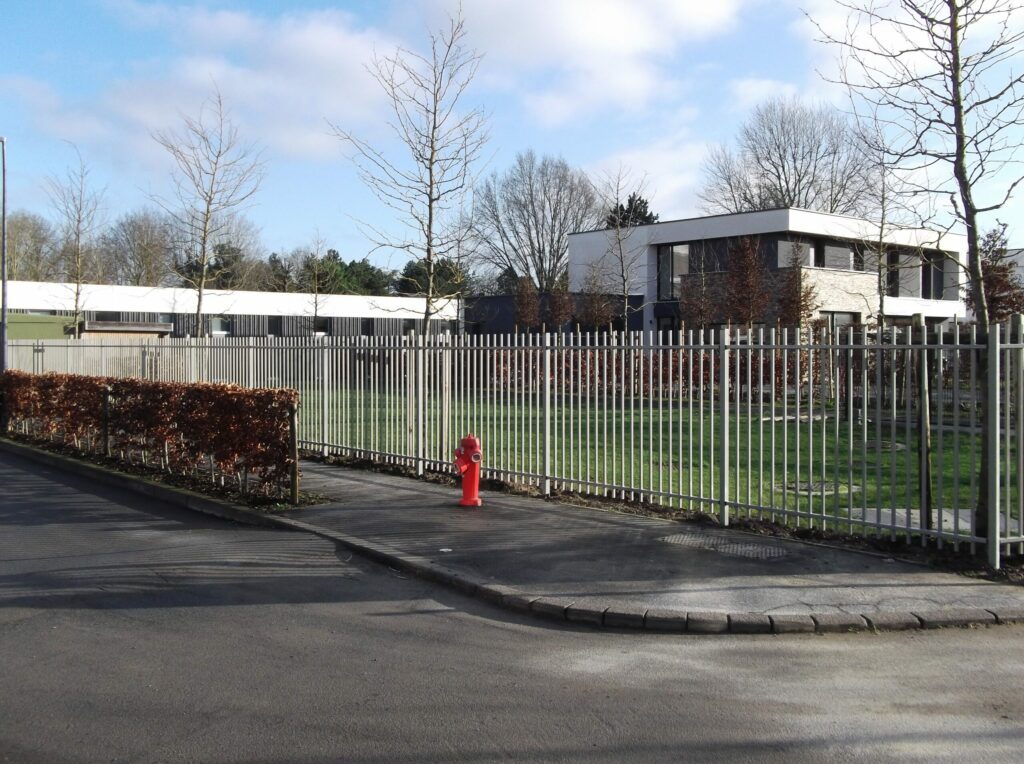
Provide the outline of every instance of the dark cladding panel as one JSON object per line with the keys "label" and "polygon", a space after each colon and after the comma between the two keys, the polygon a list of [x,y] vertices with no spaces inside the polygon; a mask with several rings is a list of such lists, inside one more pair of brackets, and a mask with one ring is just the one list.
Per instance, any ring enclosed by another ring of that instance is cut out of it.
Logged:
{"label": "dark cladding panel", "polygon": [[245,337],[262,337],[268,335],[270,321],[268,316],[262,315],[237,315],[231,316],[232,322],[232,336]]}
{"label": "dark cladding panel", "polygon": [[777,268],[787,268],[791,267],[795,264],[805,266],[810,265],[811,248],[809,243],[805,242],[780,240],[776,249],[777,256],[776,265]]}
{"label": "dark cladding panel", "polygon": [[829,244],[825,246],[825,258],[824,267],[834,269],[848,270],[852,268],[852,251],[850,245],[840,244]]}
{"label": "dark cladding panel", "polygon": [[958,301],[961,297],[962,288],[961,277],[962,270],[955,261],[951,260],[946,262],[943,273],[943,291],[941,299],[949,301]]}

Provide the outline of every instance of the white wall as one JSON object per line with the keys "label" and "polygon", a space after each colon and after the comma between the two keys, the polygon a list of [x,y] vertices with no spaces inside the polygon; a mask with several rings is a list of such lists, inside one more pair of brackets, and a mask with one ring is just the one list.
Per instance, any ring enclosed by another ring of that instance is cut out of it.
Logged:
{"label": "white wall", "polygon": [[[297,316],[312,315],[315,301],[317,315],[325,317],[356,317],[414,319],[423,317],[426,299],[413,297],[369,297],[349,295],[315,295],[300,293],[284,293],[208,290],[204,292],[203,313],[209,315],[278,315]],[[100,311],[194,314],[198,294],[192,289],[95,285],[83,285],[79,309]],[[9,307],[13,309],[43,311],[53,310],[66,311],[74,310],[74,284],[10,281],[9,286]],[[457,300],[435,304],[438,320],[456,320],[460,314]]]}

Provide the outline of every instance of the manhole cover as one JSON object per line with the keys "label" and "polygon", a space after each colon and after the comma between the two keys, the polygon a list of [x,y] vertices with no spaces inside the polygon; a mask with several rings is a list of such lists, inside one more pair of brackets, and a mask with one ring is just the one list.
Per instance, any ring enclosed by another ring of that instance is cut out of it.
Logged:
{"label": "manhole cover", "polygon": [[701,533],[680,533],[660,538],[660,541],[690,548],[703,549],[731,556],[762,560],[786,557],[789,552],[777,546],[738,541],[721,538]]}

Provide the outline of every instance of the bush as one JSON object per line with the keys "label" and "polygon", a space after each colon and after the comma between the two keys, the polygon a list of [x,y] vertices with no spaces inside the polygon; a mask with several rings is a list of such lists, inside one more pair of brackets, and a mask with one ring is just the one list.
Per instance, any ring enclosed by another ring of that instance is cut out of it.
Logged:
{"label": "bush", "polygon": [[18,371],[6,371],[0,381],[7,421],[35,439],[54,440],[93,452],[106,448],[130,461],[136,456],[146,463],[159,464],[163,469],[189,473],[212,468],[216,475],[238,479],[244,491],[251,477],[259,491],[274,492],[289,476],[294,462],[290,447],[290,409],[298,404],[298,392],[287,389],[250,389],[218,384],[185,384],[61,374],[34,375]]}

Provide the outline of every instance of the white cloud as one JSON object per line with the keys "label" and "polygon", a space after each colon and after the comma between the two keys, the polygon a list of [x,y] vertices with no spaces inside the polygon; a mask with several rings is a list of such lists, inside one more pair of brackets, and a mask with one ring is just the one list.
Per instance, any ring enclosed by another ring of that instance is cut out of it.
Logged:
{"label": "white cloud", "polygon": [[[501,71],[500,80],[520,90],[519,96],[532,115],[544,124],[555,125],[602,110],[631,111],[679,94],[684,74],[677,68],[679,54],[687,44],[727,32],[737,20],[743,0],[651,0],[642,3],[617,0],[490,0],[462,6],[473,47],[486,52],[485,69]],[[447,0],[437,6],[434,24],[441,11],[452,12],[458,5]]]}
{"label": "white cloud", "polygon": [[72,139],[101,139],[142,149],[152,131],[177,126],[180,113],[194,113],[216,82],[246,140],[260,141],[281,155],[314,158],[337,155],[340,142],[329,134],[328,119],[352,127],[366,126],[380,111],[383,95],[364,67],[377,47],[390,48],[394,43],[377,29],[359,29],[350,15],[333,11],[319,11],[268,18],[242,12],[214,11],[182,6],[148,5],[121,0],[110,5],[129,24],[163,29],[178,45],[178,51],[156,75],[124,78],[110,85],[104,94],[87,104],[70,103],[42,83],[18,84],[17,92],[32,110],[40,127],[51,134]]}
{"label": "white cloud", "polygon": [[797,95],[800,90],[796,84],[773,79],[757,78],[743,78],[730,81],[729,86],[729,91],[732,97],[732,108],[737,111],[746,111],[758,103],[768,98],[780,96],[789,97]]}
{"label": "white cloud", "polygon": [[589,168],[593,177],[600,177],[615,173],[619,167],[629,171],[634,178],[643,178],[652,210],[658,213],[663,221],[699,214],[695,192],[700,184],[701,168],[706,151],[706,144],[692,135],[690,124],[696,115],[692,109],[681,109],[664,123],[673,127],[647,142],[612,154],[602,159]]}

